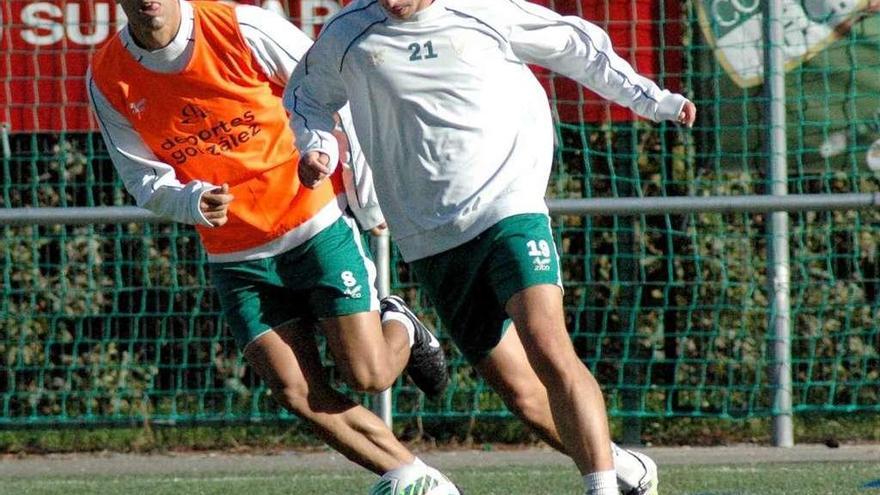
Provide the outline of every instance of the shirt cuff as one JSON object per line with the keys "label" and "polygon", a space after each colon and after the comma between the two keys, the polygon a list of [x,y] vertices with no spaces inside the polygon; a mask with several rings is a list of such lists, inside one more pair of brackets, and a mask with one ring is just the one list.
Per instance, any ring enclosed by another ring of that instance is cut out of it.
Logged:
{"label": "shirt cuff", "polygon": [[212,190],[218,186],[205,182],[198,181],[194,181],[187,185],[188,188],[192,187],[192,192],[189,196],[191,199],[190,209],[192,221],[192,224],[213,228],[214,226],[204,215],[200,208],[201,198],[207,192]]}
{"label": "shirt cuff", "polygon": [[304,156],[307,153],[315,151],[326,154],[329,158],[328,165],[329,171],[328,175],[332,175],[338,165],[340,157],[338,142],[332,132],[328,132],[319,130],[312,130],[299,144],[300,153]]}
{"label": "shirt cuff", "polygon": [[364,207],[355,207],[350,205],[351,210],[362,230],[370,230],[385,223],[385,219],[380,207],[376,205]]}
{"label": "shirt cuff", "polygon": [[667,120],[677,121],[680,114],[685,104],[688,100],[683,95],[675,93],[668,93],[659,103],[655,115],[655,122],[661,122]]}

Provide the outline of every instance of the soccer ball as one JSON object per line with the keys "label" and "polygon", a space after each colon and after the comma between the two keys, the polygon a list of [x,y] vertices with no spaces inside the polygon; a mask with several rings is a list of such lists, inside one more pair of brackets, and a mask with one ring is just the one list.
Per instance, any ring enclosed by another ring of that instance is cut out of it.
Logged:
{"label": "soccer ball", "polygon": [[387,473],[369,490],[369,495],[462,495],[452,482],[436,469],[423,465],[412,464]]}

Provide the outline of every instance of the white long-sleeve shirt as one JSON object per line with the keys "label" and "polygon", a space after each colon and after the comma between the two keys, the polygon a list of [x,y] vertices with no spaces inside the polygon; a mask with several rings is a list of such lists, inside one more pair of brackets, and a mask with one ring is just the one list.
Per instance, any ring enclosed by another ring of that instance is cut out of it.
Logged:
{"label": "white long-sleeve shirt", "polygon": [[[114,109],[99,89],[89,72],[87,77],[89,96],[112,161],[129,193],[134,197],[137,204],[167,218],[183,223],[212,226],[199,209],[200,195],[218,186],[205,181],[195,180],[185,184],[179,181],[172,166],[159,160],[146,145],[127,118]],[[236,12],[242,35],[268,79],[282,87],[287,83],[289,76],[313,42],[292,24],[278,15],[254,6],[237,5]],[[345,106],[340,113],[343,128],[349,136],[350,156],[346,163],[351,168],[344,173],[349,204],[363,228],[370,228],[384,222],[372,185],[372,177],[352,128],[349,111]],[[146,68],[161,73],[173,73],[182,71],[192,57],[193,9],[187,1],[180,1],[181,15],[180,29],[170,44],[160,49],[151,51],[141,48],[134,42],[128,29],[119,32],[123,43],[132,55]],[[260,257],[259,252],[249,252],[247,257]]]}
{"label": "white long-sleeve shirt", "polygon": [[407,262],[444,251],[470,240],[503,218],[520,213],[547,213],[544,195],[552,162],[553,135],[548,99],[526,64],[541,65],[576,80],[606,98],[623,105],[652,120],[676,119],[685,102],[685,97],[662,90],[614,53],[606,32],[581,18],[561,16],[547,9],[521,0],[437,0],[405,21],[389,16],[376,0],[356,0],[328,22],[318,40],[291,77],[284,98],[301,151],[320,150],[330,155],[330,163],[336,163],[332,141],[332,112],[349,100],[356,130],[375,177],[376,188],[393,237]]}

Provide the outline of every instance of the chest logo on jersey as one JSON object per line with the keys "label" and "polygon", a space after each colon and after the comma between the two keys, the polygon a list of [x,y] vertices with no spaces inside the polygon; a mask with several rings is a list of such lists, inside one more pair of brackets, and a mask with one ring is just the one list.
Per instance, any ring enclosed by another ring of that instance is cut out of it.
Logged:
{"label": "chest logo on jersey", "polygon": [[133,116],[140,118],[145,109],[146,105],[146,98],[142,98],[135,102],[129,103],[129,110]]}
{"label": "chest logo on jersey", "polygon": [[369,56],[370,62],[375,68],[385,63],[385,49],[378,49],[377,50],[369,52]]}
{"label": "chest logo on jersey", "polygon": [[[191,158],[201,155],[207,155],[220,156],[234,151],[260,133],[262,128],[252,110],[246,110],[241,115],[211,123],[195,114],[193,118],[199,119],[204,127],[193,130],[188,130],[165,138],[161,144],[162,150],[171,158],[171,162],[176,165],[183,165]],[[188,112],[187,108],[193,105],[187,105],[181,109],[181,115],[185,116]]]}
{"label": "chest logo on jersey", "polygon": [[466,41],[464,40],[453,37],[449,37],[448,40],[453,49],[457,56],[461,57],[465,52],[466,45]]}
{"label": "chest logo on jersey", "polygon": [[207,119],[208,113],[200,106],[193,104],[186,104],[181,110],[181,124],[192,125],[197,124]]}

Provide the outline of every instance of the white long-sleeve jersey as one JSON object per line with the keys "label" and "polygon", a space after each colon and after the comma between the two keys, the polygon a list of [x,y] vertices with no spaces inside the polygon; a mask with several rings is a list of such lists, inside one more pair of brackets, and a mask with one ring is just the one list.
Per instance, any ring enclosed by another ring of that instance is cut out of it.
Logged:
{"label": "white long-sleeve jersey", "polygon": [[437,0],[405,21],[389,16],[376,0],[356,0],[329,21],[313,47],[292,75],[284,96],[301,152],[320,150],[330,155],[330,163],[335,163],[331,113],[349,100],[356,130],[374,174],[378,195],[392,234],[407,262],[450,249],[471,239],[501,219],[520,213],[547,213],[544,195],[552,162],[553,134],[548,98],[526,64],[536,64],[566,75],[605,97],[655,121],[677,118],[686,100],[683,96],[662,90],[614,53],[606,32],[578,17],[564,17],[542,7],[520,0]]}
{"label": "white long-sleeve jersey", "polygon": [[[167,218],[183,223],[212,226],[199,209],[200,195],[218,186],[205,181],[195,180],[183,185],[178,179],[172,166],[159,160],[146,145],[126,117],[115,110],[101,92],[89,73],[87,77],[89,96],[112,161],[129,193],[134,197],[137,204]],[[282,87],[287,83],[290,74],[312,44],[309,38],[289,22],[278,15],[254,6],[238,5],[235,10],[243,37],[268,79]],[[364,228],[370,228],[384,222],[372,184],[372,177],[353,131],[350,115],[346,106],[340,110],[341,126],[348,136],[350,155],[346,163],[350,168],[344,174],[349,205]],[[192,57],[193,9],[187,1],[180,1],[181,15],[181,27],[172,42],[162,49],[151,51],[140,48],[132,39],[127,28],[120,31],[123,43],[136,59],[148,69],[162,73],[172,73],[182,71]],[[260,252],[248,252],[247,257],[260,257]],[[235,254],[225,257],[235,259]]]}

